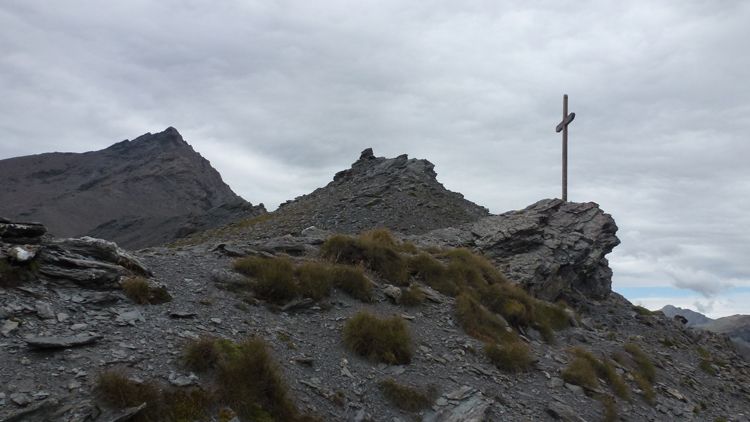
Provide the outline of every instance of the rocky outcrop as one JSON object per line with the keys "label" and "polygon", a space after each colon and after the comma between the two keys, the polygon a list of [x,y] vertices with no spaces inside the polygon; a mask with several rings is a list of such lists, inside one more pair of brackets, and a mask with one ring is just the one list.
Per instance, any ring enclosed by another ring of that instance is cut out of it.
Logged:
{"label": "rocky outcrop", "polygon": [[438,180],[433,164],[426,160],[410,159],[405,154],[394,158],[375,157],[372,148],[362,151],[360,158],[348,169],[337,173],[329,184],[308,194],[282,204],[269,221],[255,227],[254,233],[266,236],[277,236],[287,234],[297,234],[311,226],[340,233],[354,234],[374,228],[385,227],[395,232],[407,234],[417,234],[440,228],[456,226],[490,215],[487,209],[465,199],[461,194],[447,190]]}
{"label": "rocky outcrop", "polygon": [[[121,277],[134,275],[151,276],[151,271],[139,261],[136,257],[109,241],[87,237],[76,239],[59,239],[49,236],[38,236],[29,238],[29,230],[12,231],[4,230],[5,235],[0,243],[0,262],[16,265],[25,265],[30,271],[51,281],[61,281],[65,283],[72,283],[86,288],[103,290],[119,289]],[[34,227],[37,233],[45,233],[47,228],[38,223],[16,223],[6,219],[0,219],[0,231],[5,227]],[[28,264],[33,262],[33,267]]]}
{"label": "rocky outcrop", "polygon": [[478,221],[455,228],[442,229],[411,238],[417,245],[432,246],[467,247],[480,252],[495,262],[502,271],[514,282],[521,285],[540,299],[554,301],[573,291],[597,297],[605,297],[610,294],[612,272],[605,257],[620,242],[616,235],[617,227],[612,217],[601,210],[597,204],[564,202],[558,199],[545,199],[522,210],[484,218]]}
{"label": "rocky outcrop", "polygon": [[131,141],[127,140],[115,144],[103,150],[79,154],[73,153],[51,153],[0,160],[0,214],[13,219],[43,221],[53,235],[62,238],[88,236],[104,238],[129,249],[165,244],[192,233],[244,218],[249,218],[266,213],[262,205],[254,206],[238,196],[223,182],[219,173],[204,158],[185,142],[176,129],[171,127],[160,133],[143,135]]}

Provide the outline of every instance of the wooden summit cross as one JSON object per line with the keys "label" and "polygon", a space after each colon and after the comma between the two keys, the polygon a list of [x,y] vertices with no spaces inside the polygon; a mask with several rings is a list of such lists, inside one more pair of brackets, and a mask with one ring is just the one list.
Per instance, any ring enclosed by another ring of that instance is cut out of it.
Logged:
{"label": "wooden summit cross", "polygon": [[563,132],[562,136],[563,142],[563,152],[562,175],[562,200],[567,203],[567,127],[575,119],[575,113],[568,114],[568,95],[565,93],[563,100],[563,119],[561,123],[557,125],[556,132]]}

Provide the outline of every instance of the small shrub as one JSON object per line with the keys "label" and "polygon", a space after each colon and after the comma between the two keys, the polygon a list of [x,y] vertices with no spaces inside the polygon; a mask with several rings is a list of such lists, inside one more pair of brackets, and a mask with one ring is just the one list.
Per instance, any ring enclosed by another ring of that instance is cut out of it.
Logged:
{"label": "small shrub", "polygon": [[530,367],[533,362],[530,349],[525,343],[519,341],[515,341],[500,347],[494,343],[486,343],[483,350],[486,356],[489,358],[490,362],[502,370],[510,372],[518,372],[523,371]]}
{"label": "small shrub", "polygon": [[220,352],[214,338],[209,336],[205,336],[197,340],[190,341],[182,351],[181,358],[182,363],[189,369],[193,371],[200,372],[213,368],[218,364],[220,357]]}
{"label": "small shrub", "polygon": [[371,359],[391,364],[405,364],[411,361],[412,353],[410,347],[410,333],[404,320],[399,316],[388,318],[379,318],[366,311],[361,311],[355,316],[349,318],[346,322],[343,329],[343,342],[353,352]]}
{"label": "small shrub", "polygon": [[562,373],[562,379],[566,382],[591,389],[598,388],[598,382],[595,369],[590,360],[579,356],[574,359]]}
{"label": "small shrub", "polygon": [[380,383],[381,388],[385,396],[392,402],[401,409],[407,411],[416,411],[427,407],[431,404],[435,396],[436,390],[433,386],[426,392],[400,384],[393,379],[389,378]]}
{"label": "small shrub", "polygon": [[715,372],[712,365],[710,360],[706,359],[701,359],[699,365],[700,368],[705,372],[711,375],[715,375]]}
{"label": "small shrub", "polygon": [[508,343],[515,341],[516,335],[512,332],[508,332],[506,325],[495,315],[486,309],[473,297],[469,293],[465,293],[456,298],[456,313],[458,318],[467,334],[482,341],[490,343],[500,341]]}
{"label": "small shrub", "polygon": [[418,286],[412,285],[409,289],[401,288],[402,294],[399,300],[399,304],[404,306],[411,307],[419,305],[424,302],[424,295]]}
{"label": "small shrub", "polygon": [[334,268],[333,275],[333,284],[338,288],[355,298],[363,302],[371,302],[372,298],[373,284],[367,277],[361,267],[354,267],[346,265],[339,265]]}

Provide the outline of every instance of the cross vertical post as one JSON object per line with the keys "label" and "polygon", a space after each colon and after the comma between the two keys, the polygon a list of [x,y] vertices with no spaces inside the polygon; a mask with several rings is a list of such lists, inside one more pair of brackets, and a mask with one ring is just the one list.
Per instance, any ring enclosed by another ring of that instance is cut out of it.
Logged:
{"label": "cross vertical post", "polygon": [[567,203],[567,127],[575,119],[575,113],[568,114],[568,95],[565,93],[563,100],[563,120],[556,128],[556,132],[562,132],[563,141],[562,150],[562,200]]}

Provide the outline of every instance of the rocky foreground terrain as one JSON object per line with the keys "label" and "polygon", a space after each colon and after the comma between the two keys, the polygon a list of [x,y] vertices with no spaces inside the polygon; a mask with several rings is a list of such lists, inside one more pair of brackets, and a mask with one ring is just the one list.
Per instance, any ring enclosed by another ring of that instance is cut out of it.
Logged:
{"label": "rocky foreground terrain", "polygon": [[[249,337],[264,339],[290,388],[290,395],[302,411],[329,421],[449,421],[748,420],[750,398],[748,365],[735,353],[727,336],[694,330],[678,321],[635,307],[616,293],[588,297],[571,285],[558,293],[577,310],[549,342],[533,328],[514,327],[531,352],[532,365],[517,373],[497,368],[483,353],[483,342],[467,334],[456,312],[456,298],[438,293],[413,277],[410,283],[421,287],[428,300],[411,308],[395,304],[393,286],[375,272],[367,272],[375,287],[371,303],[364,303],[335,288],[320,302],[296,300],[280,305],[266,304],[233,287],[248,281],[233,270],[233,262],[243,256],[290,256],[296,263],[319,258],[321,245],[333,233],[311,228],[298,235],[230,242],[207,242],[170,248],[153,248],[130,253],[97,239],[63,240],[43,236],[39,227],[5,221],[0,224],[4,260],[33,253],[41,280],[34,279],[0,289],[0,420],[121,421],[137,418],[144,406],[113,410],[93,392],[101,374],[120,368],[134,383],[154,381],[164,388],[211,388],[211,375],[189,371],[179,360],[187,343],[207,335],[239,342]],[[601,266],[601,250],[611,249],[611,219],[593,204],[568,204],[548,200],[512,214],[538,224],[512,234],[515,242],[489,242],[484,244],[499,257],[500,246],[521,265],[507,259],[500,263],[529,278],[543,268],[553,275],[546,291],[557,291],[562,274],[550,271],[556,257],[572,281]],[[342,330],[347,321],[364,309],[381,316],[399,315],[407,322],[413,358],[409,364],[391,365],[356,355],[342,344]],[[576,360],[573,348],[584,348],[601,360],[613,359],[614,369],[628,387],[624,399],[602,378],[596,386],[581,386],[565,375]],[[155,305],[135,303],[120,292],[119,280],[136,274],[148,276],[151,286],[164,286],[173,300]],[[417,410],[402,410],[383,394],[382,382],[389,379],[421,391],[434,391],[429,404]],[[626,350],[638,346],[653,365],[655,378],[651,387],[639,384],[638,359]],[[585,210],[572,239],[549,221],[569,221],[572,210]],[[416,244],[435,247],[445,240],[445,230],[408,238]],[[488,237],[462,230],[453,233],[481,253],[477,242]],[[221,420],[219,408],[200,419]],[[484,221],[502,231],[502,218]],[[535,218],[541,208],[553,218]],[[22,245],[36,236],[36,247]]]}
{"label": "rocky foreground terrain", "polygon": [[147,133],[133,140],[123,140],[103,150],[84,153],[50,153],[0,160],[0,216],[25,221],[42,221],[56,237],[91,236],[117,242],[120,246],[132,249],[165,244],[190,234],[244,218],[250,218],[266,213],[262,205],[255,206],[236,195],[207,160],[186,143],[176,129],[170,127],[157,134]]}

